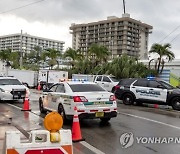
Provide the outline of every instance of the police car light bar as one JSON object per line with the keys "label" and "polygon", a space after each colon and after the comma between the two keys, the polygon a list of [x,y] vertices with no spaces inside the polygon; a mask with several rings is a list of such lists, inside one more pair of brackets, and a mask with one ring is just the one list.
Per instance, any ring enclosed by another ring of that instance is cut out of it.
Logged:
{"label": "police car light bar", "polygon": [[87,81],[89,80],[84,79],[59,79],[59,82],[70,81],[84,81],[82,82]]}
{"label": "police car light bar", "polygon": [[157,77],[149,76],[146,78],[149,80],[155,80],[156,78]]}

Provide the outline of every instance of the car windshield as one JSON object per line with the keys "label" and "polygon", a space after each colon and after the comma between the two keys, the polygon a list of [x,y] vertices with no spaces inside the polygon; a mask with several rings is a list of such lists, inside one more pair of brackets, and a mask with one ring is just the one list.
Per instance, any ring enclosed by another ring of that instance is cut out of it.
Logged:
{"label": "car windshield", "polygon": [[22,85],[22,84],[19,80],[15,79],[0,79],[0,85]]}
{"label": "car windshield", "polygon": [[174,89],[174,87],[168,83],[164,81],[159,81],[165,88],[170,89]]}
{"label": "car windshield", "polygon": [[110,77],[110,79],[114,82],[120,82],[114,77]]}
{"label": "car windshield", "polygon": [[69,86],[71,87],[69,88],[71,88],[73,92],[94,92],[103,91],[107,91],[98,85],[94,84],[73,84]]}

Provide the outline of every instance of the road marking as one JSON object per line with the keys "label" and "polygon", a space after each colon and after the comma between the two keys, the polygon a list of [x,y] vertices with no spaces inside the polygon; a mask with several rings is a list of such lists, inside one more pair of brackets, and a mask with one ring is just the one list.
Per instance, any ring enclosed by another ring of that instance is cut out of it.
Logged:
{"label": "road marking", "polygon": [[19,107],[11,104],[7,103],[8,105],[20,110],[23,109]]}
{"label": "road marking", "polygon": [[120,114],[133,117],[136,118],[137,118],[149,121],[163,125],[177,129],[179,129],[180,131],[180,127],[179,127],[169,124],[159,121],[147,118],[135,115],[121,112],[117,112]]}
{"label": "road marking", "polygon": [[81,144],[90,150],[97,154],[105,154],[105,153],[96,148],[88,143],[84,141],[80,142]]}
{"label": "road marking", "polygon": [[[33,115],[38,117],[42,119],[45,119],[43,118],[39,115],[38,114],[33,112],[34,111],[27,111],[29,112]],[[7,105],[11,106],[17,109],[21,110],[23,109],[19,107],[12,104],[7,103]]]}
{"label": "road marking", "polygon": [[[93,152],[97,154],[106,154],[104,153],[98,149],[88,143],[84,141],[83,141],[79,143],[81,143],[81,144]],[[18,109],[20,110],[23,109],[19,107],[12,104],[7,103],[9,104],[8,105]],[[40,118],[45,119],[41,117],[40,116],[35,113],[31,111],[31,113],[35,115],[36,116],[40,117]]]}

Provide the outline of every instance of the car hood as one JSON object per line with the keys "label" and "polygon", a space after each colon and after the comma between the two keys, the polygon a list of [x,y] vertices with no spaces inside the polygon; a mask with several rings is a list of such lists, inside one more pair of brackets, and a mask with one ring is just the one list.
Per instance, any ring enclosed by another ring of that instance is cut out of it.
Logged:
{"label": "car hood", "polygon": [[22,85],[0,85],[0,88],[6,91],[12,91],[12,89],[24,89],[28,90],[28,88],[26,86]]}
{"label": "car hood", "polygon": [[180,94],[180,89],[176,88],[172,90],[169,90],[173,92],[172,93],[176,94]]}

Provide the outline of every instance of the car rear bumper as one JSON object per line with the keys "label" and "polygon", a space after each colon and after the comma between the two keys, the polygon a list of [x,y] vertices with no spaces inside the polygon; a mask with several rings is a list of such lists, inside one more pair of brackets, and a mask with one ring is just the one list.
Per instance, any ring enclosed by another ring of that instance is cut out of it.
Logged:
{"label": "car rear bumper", "polygon": [[[89,119],[104,118],[112,118],[117,116],[117,111],[114,111],[110,112],[104,112],[104,116],[102,117],[96,117],[96,113],[81,113],[78,115],[79,119]],[[73,116],[71,115],[67,115],[67,119],[73,119]]]}

